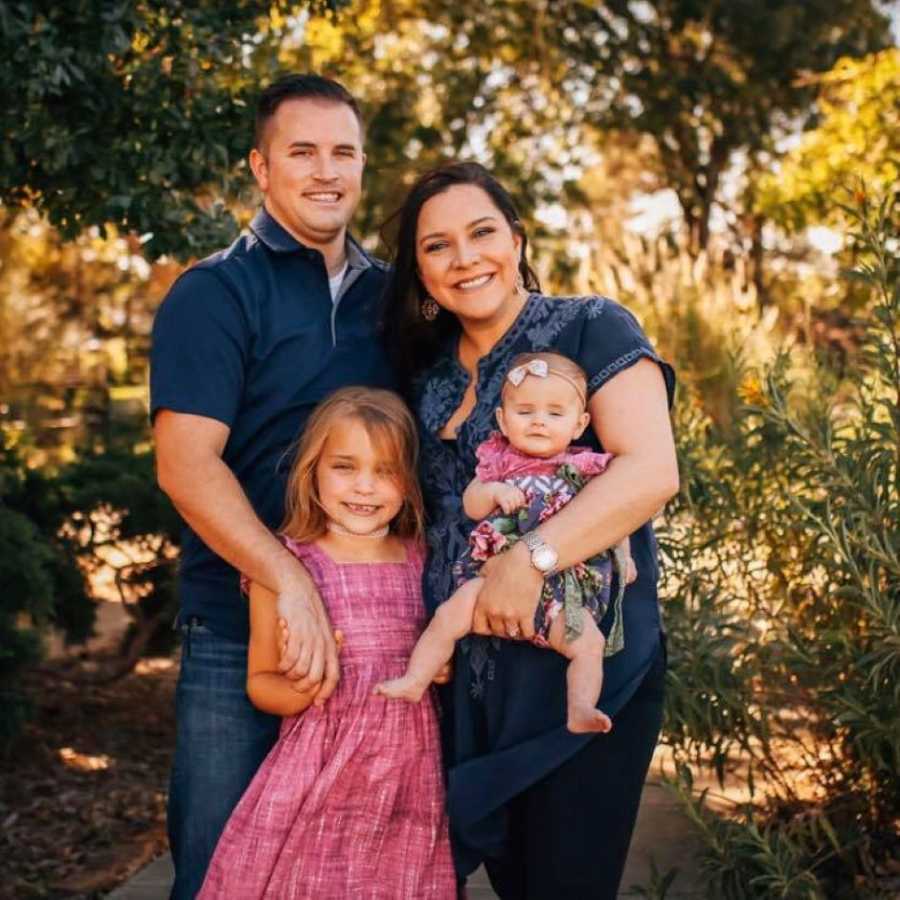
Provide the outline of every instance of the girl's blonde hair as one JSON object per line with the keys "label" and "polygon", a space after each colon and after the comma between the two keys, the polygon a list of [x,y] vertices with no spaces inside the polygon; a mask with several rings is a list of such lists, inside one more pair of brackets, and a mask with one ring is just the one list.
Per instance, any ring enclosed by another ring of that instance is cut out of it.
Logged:
{"label": "girl's blonde hair", "polygon": [[329,433],[338,420],[355,419],[363,426],[380,456],[394,467],[403,499],[403,505],[391,524],[392,533],[402,538],[423,540],[424,524],[424,505],[416,474],[418,440],[415,422],[403,400],[391,391],[365,387],[347,387],[335,391],[319,404],[310,417],[300,439],[298,451],[288,478],[285,517],[280,530],[295,541],[306,542],[319,538],[326,532],[327,518],[318,496],[316,469]]}

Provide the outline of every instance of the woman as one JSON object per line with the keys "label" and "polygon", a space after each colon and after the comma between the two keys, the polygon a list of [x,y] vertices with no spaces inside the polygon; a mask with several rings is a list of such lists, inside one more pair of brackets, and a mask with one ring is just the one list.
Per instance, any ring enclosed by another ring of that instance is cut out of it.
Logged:
{"label": "woman", "polygon": [[673,371],[658,358],[631,314],[604,298],[555,298],[542,295],[526,257],[526,236],[509,195],[481,165],[455,162],[424,175],[413,186],[399,214],[397,249],[385,301],[385,336],[420,422],[422,445],[421,476],[430,518],[424,600],[431,611],[453,592],[452,564],[460,556],[472,524],[462,511],[461,496],[475,469],[475,448],[490,435],[508,362],[517,353],[552,349],[574,359],[589,375],[590,446],[616,454],[613,463],[566,507],[540,527],[539,538],[557,552],[559,570],[595,555],[630,534],[638,575],[624,599],[625,650],[608,659],[600,707],[614,719],[611,734],[574,735],[565,728],[565,658],[530,644],[543,576],[523,541],[492,561],[475,612],[475,635],[459,642],[454,679],[446,691],[443,727],[448,778],[448,801],[458,875],[463,878],[484,861],[495,890],[503,898],[615,898],[644,782],[661,723],[665,660],[656,591],[656,549],[649,518],[677,491],[677,469],[667,407],[674,387]]}

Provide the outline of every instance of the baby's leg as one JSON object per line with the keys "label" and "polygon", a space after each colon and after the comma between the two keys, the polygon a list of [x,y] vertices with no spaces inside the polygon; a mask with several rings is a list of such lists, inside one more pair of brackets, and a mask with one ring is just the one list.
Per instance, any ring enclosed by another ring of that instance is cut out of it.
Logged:
{"label": "baby's leg", "polygon": [[551,647],[570,660],[567,672],[567,728],[574,733],[595,732],[609,732],[613,724],[608,716],[596,708],[602,686],[605,639],[594,619],[587,611],[583,611],[583,631],[577,638],[570,642],[565,642],[565,614],[562,610],[553,622],[548,636]]}
{"label": "baby's leg", "polygon": [[471,631],[474,606],[483,581],[480,577],[465,583],[447,600],[438,607],[433,618],[417,642],[410,658],[406,673],[402,677],[382,682],[375,686],[375,692],[386,697],[404,699],[414,702],[419,701],[441,668],[452,658],[455,642]]}

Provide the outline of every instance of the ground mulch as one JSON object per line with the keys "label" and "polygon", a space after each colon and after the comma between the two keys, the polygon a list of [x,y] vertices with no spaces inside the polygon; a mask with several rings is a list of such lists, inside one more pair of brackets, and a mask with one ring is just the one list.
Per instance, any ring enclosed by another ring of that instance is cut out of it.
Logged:
{"label": "ground mulch", "polygon": [[32,718],[16,741],[3,753],[0,777],[0,899],[64,898],[99,899],[165,849],[165,803],[169,767],[174,746],[174,693],[177,669],[170,659],[142,660],[135,672],[109,684],[85,683],[92,674],[92,663],[59,663],[27,676],[26,691],[34,706]]}

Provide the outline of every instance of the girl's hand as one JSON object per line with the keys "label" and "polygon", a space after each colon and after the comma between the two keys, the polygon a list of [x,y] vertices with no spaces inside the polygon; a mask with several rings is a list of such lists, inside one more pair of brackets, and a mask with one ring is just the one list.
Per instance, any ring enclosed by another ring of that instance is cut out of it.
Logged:
{"label": "girl's hand", "polygon": [[543,586],[543,576],[531,564],[527,547],[521,541],[509,550],[486,561],[480,573],[484,581],[475,606],[472,631],[477,634],[511,638],[531,639],[534,635],[534,618]]}
{"label": "girl's hand", "polygon": [[493,498],[495,503],[504,513],[508,515],[525,506],[527,502],[524,492],[516,486],[497,481],[493,487]]}
{"label": "girl's hand", "polygon": [[448,683],[451,679],[453,675],[453,667],[452,660],[442,667],[442,669],[434,676],[433,681],[434,684],[443,685]]}

